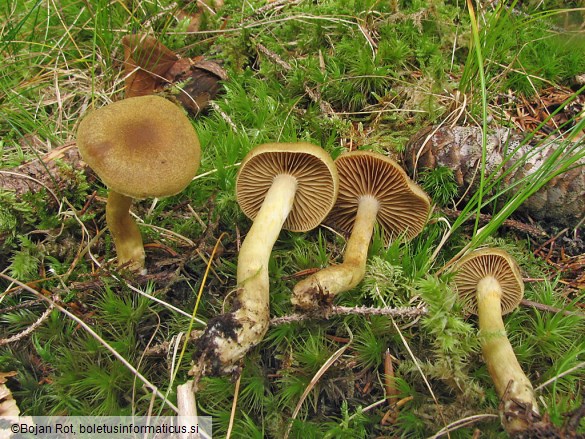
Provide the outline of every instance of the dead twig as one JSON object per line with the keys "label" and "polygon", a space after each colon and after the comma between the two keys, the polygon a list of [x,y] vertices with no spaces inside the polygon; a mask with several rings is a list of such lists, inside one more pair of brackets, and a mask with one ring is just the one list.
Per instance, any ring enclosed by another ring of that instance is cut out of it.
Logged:
{"label": "dead twig", "polygon": [[328,319],[333,316],[342,315],[360,315],[364,316],[377,315],[381,315],[391,317],[416,318],[426,314],[428,309],[425,306],[415,307],[378,308],[363,306],[359,307],[333,306],[332,307],[322,310],[305,314],[293,314],[272,318],[269,325],[274,326],[289,323],[315,319]]}
{"label": "dead twig", "polygon": [[21,340],[29,335],[35,330],[47,319],[54,308],[54,305],[51,303],[44,313],[32,324],[24,330],[8,338],[0,339],[0,346],[15,342]]}
{"label": "dead twig", "polygon": [[[360,315],[364,316],[373,315],[381,315],[390,317],[413,318],[417,318],[428,313],[426,306],[414,307],[380,308],[367,307],[365,306],[359,307],[333,306],[326,310],[314,312],[307,314],[293,314],[272,318],[270,322],[271,327],[289,323],[315,319],[328,319],[333,316],[340,315]],[[170,346],[170,342],[166,341],[146,349],[144,354],[148,356],[157,356],[166,355]],[[197,339],[199,335],[199,331],[194,331],[190,336],[189,341],[193,341]]]}
{"label": "dead twig", "polygon": [[575,316],[585,318],[585,314],[573,311],[564,310],[556,307],[551,306],[525,299],[522,299],[520,303],[522,306],[535,308],[539,310],[556,314],[557,313],[561,313],[568,316]]}
{"label": "dead twig", "polygon": [[[524,233],[528,234],[535,237],[540,237],[547,236],[546,232],[540,228],[536,226],[524,223],[520,221],[508,219],[503,222],[503,226]],[[458,218],[461,214],[460,210],[446,208],[442,208],[441,211],[443,213],[450,219],[454,219]],[[480,214],[479,218],[480,222],[480,225],[486,225],[492,219],[492,215],[486,214]],[[476,218],[474,217],[469,219],[471,221]]]}
{"label": "dead twig", "polygon": [[[5,307],[0,309],[0,314],[4,314],[12,312],[21,309],[29,308],[42,302],[42,300],[38,299],[36,300],[30,300],[13,306]],[[7,291],[4,292],[7,293]]]}

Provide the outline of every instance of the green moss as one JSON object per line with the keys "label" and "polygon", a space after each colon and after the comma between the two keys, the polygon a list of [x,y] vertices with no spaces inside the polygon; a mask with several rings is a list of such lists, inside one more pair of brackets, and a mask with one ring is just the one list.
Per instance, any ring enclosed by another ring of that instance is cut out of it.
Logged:
{"label": "green moss", "polygon": [[[166,392],[172,367],[179,372],[168,393],[173,401],[175,386],[187,380],[192,347],[189,343],[184,358],[142,356],[146,347],[169,341],[189,326],[189,317],[139,296],[130,287],[141,288],[190,315],[215,241],[223,234],[220,255],[213,260],[196,317],[206,320],[222,312],[233,296],[238,248],[252,222],[240,211],[234,191],[238,165],[251,148],[263,142],[308,141],[321,146],[334,157],[351,148],[393,154],[402,150],[408,138],[421,127],[446,121],[456,91],[466,94],[460,120],[477,121],[482,117],[477,60],[471,42],[469,13],[459,1],[337,1],[275,3],[226,1],[223,8],[204,14],[200,33],[185,34],[186,22],[178,17],[177,7],[194,14],[197,2],[122,2],[62,0],[57,9],[53,3],[9,0],[0,6],[0,49],[5,57],[0,68],[0,98],[4,117],[0,121],[1,170],[9,170],[75,138],[76,125],[87,110],[123,97],[121,37],[132,32],[148,32],[185,57],[201,56],[220,62],[229,75],[212,109],[193,120],[204,150],[199,174],[183,193],[165,199],[137,201],[131,210],[139,217],[145,243],[164,245],[148,249],[150,282],[116,270],[110,260],[115,255],[104,217],[106,191],[102,184],[62,166],[71,183],[57,193],[57,208],[43,190],[20,197],[0,190],[0,271],[24,281],[47,296],[58,294],[62,305],[86,322],[153,383]],[[494,221],[480,237],[457,220],[448,222],[436,211],[420,236],[408,243],[400,239],[387,243],[378,228],[370,245],[366,278],[358,287],[337,297],[336,306],[426,306],[428,313],[416,320],[375,316],[314,316],[309,320],[271,326],[264,340],[245,358],[233,423],[232,437],[279,437],[291,426],[290,437],[429,437],[464,415],[495,412],[499,403],[478,349],[476,319],[465,316],[446,278],[436,278],[436,271],[470,241],[503,247],[517,259],[526,277],[549,280],[527,283],[526,298],[565,311],[578,312],[579,293],[571,303],[551,269],[532,253],[535,245],[523,235],[501,232]],[[135,378],[103,345],[55,310],[31,335],[0,349],[0,370],[17,370],[8,383],[25,414],[119,414],[148,412],[151,394],[134,384]],[[487,102],[493,109],[502,93],[529,95],[551,85],[565,85],[585,68],[579,36],[561,39],[556,27],[574,25],[581,12],[559,13],[531,2],[515,2],[511,8],[478,9],[481,48],[485,61]],[[506,328],[521,363],[537,386],[551,381],[538,390],[545,411],[558,426],[582,401],[583,317],[523,307],[506,317]],[[270,262],[271,317],[294,313],[289,294],[302,271],[342,261],[346,238],[322,227],[306,233],[281,232]],[[3,278],[0,296],[0,337],[9,338],[29,328],[47,307]],[[196,398],[201,413],[212,415],[216,434],[226,434],[236,393],[234,383],[226,378],[202,378]],[[379,424],[388,409],[385,400],[383,356],[388,349],[396,359],[395,380],[401,398],[410,398],[392,425]],[[456,192],[452,175],[442,168],[422,174],[420,183],[438,205],[451,205]],[[490,419],[476,426],[492,438],[502,434],[499,421]],[[308,385],[315,384],[293,421],[292,415]],[[450,433],[453,437],[473,435],[471,426]],[[421,371],[438,400],[437,407],[421,377]],[[343,354],[334,362],[331,357],[344,347]],[[26,139],[39,138],[44,149]],[[513,7],[529,15],[512,13]]]}

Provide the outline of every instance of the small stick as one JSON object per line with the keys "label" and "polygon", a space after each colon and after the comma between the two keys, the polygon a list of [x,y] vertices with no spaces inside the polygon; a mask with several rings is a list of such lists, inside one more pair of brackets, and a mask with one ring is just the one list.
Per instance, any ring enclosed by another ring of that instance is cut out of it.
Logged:
{"label": "small stick", "polygon": [[253,16],[263,15],[273,10],[285,8],[288,5],[295,5],[301,2],[298,0],[275,0],[277,1],[270,2],[260,8],[254,12]]}
{"label": "small stick", "polygon": [[282,277],[282,280],[287,280],[299,278],[307,276],[315,273],[319,271],[321,269],[319,268],[311,268],[303,270],[302,270],[295,273],[291,275],[285,276]]}
{"label": "small stick", "polygon": [[3,314],[15,311],[16,310],[31,307],[39,303],[44,302],[40,299],[35,299],[37,300],[31,300],[15,305],[3,308],[0,309],[0,314]]}
{"label": "small stick", "polygon": [[234,394],[234,398],[231,409],[228,430],[226,434],[226,439],[230,439],[232,431],[235,418],[238,398],[242,374],[240,373],[236,382],[235,387]]}
{"label": "small stick", "polygon": [[[503,222],[503,226],[537,237],[547,236],[546,232],[538,227],[515,220],[508,219]],[[454,209],[444,208],[440,210],[448,217],[452,219],[456,219],[461,215],[461,211]],[[492,215],[486,214],[480,214],[479,218],[482,225],[486,224],[492,219]]]}
{"label": "small stick", "polygon": [[78,215],[81,216],[85,214],[88,209],[95,199],[97,195],[97,191],[94,190],[91,195],[87,198],[87,200],[82,208],[79,212]]}
{"label": "small stick", "polygon": [[392,357],[388,348],[384,356],[384,385],[387,401],[390,408],[381,420],[381,425],[395,424],[398,413],[398,409],[396,405],[398,397],[398,392],[395,386],[395,378]]}
{"label": "small stick", "polygon": [[[566,228],[562,230],[557,234],[546,241],[540,246],[535,250],[533,252],[534,255],[536,255],[541,251],[543,250],[545,246],[552,243],[552,245],[553,243],[570,229]],[[549,258],[550,256],[550,250],[549,252]]]}
{"label": "small stick", "polygon": [[332,316],[337,315],[382,315],[392,317],[415,318],[427,314],[427,308],[423,306],[419,307],[378,308],[365,306],[357,307],[333,306],[325,310],[304,314],[291,314],[271,319],[270,324],[273,326],[312,319],[328,319]]}
{"label": "small stick", "polygon": [[[332,306],[331,308],[318,312],[313,312],[309,314],[294,314],[271,318],[270,323],[271,326],[277,326],[283,324],[313,319],[328,319],[334,315],[381,315],[390,317],[417,318],[428,313],[427,308],[423,306],[419,307],[407,307],[385,308],[365,307],[367,306],[358,307]],[[151,356],[165,355],[169,348],[169,342],[163,342],[163,343],[153,346],[144,351],[144,355]],[[197,339],[200,334],[195,330],[189,337],[189,341],[193,341]]]}
{"label": "small stick", "polygon": [[292,70],[292,66],[289,63],[284,60],[277,54],[276,53],[271,51],[263,45],[259,43],[257,43],[257,47],[259,51],[265,55],[274,62],[280,66],[285,70],[288,71]]}
{"label": "small stick", "polygon": [[46,311],[41,315],[37,321],[36,321],[27,328],[21,332],[11,337],[4,339],[0,339],[0,346],[14,342],[19,340],[25,337],[31,333],[37,328],[48,318],[54,307],[54,305],[50,304]]}
{"label": "small stick", "polygon": [[547,305],[529,300],[523,298],[520,303],[523,306],[529,307],[533,307],[539,310],[554,313],[562,313],[563,315],[574,316],[585,318],[585,314],[577,312],[565,310]]}
{"label": "small stick", "polygon": [[395,378],[392,357],[390,353],[389,349],[387,349],[384,356],[384,381],[386,393],[387,400],[389,405],[391,406],[395,403],[397,399],[398,391],[395,386]]}

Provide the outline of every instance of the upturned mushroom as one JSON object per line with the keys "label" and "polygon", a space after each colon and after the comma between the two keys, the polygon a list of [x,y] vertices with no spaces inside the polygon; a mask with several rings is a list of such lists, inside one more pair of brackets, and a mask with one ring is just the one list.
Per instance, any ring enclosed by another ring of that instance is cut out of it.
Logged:
{"label": "upturned mushroom", "polygon": [[268,266],[272,249],[282,229],[301,232],[311,230],[322,222],[334,204],[338,191],[338,180],[336,168],[330,156],[320,147],[307,143],[269,143],[254,148],[243,160],[237,176],[237,199],[242,211],[254,221],[240,249],[237,266],[237,296],[233,310],[210,320],[203,335],[196,342],[195,362],[190,374],[197,376],[227,374],[237,370],[239,361],[249,349],[261,341],[269,326],[269,279]]}
{"label": "upturned mushroom", "polygon": [[380,225],[389,241],[401,236],[407,239],[412,239],[421,232],[429,216],[430,204],[428,196],[414,183],[408,177],[402,168],[391,159],[378,153],[366,151],[354,151],[340,155],[335,161],[340,179],[339,197],[326,222],[346,233],[351,232],[344,255],[343,263],[325,268],[298,283],[293,290],[292,302],[298,307],[304,309],[314,308],[321,304],[330,304],[337,294],[352,289],[364,278],[369,245],[376,222]]}
{"label": "upturned mushroom", "polygon": [[106,209],[106,221],[112,235],[118,256],[118,263],[134,270],[144,270],[145,255],[141,233],[129,212],[133,199],[170,196],[179,193],[189,184],[200,166],[200,146],[197,134],[188,118],[175,104],[159,96],[142,96],[125,99],[105,106],[88,114],[80,123],[77,134],[77,144],[83,159],[110,189]]}
{"label": "upturned mushroom", "polygon": [[464,257],[453,267],[454,275],[453,282],[457,291],[467,310],[479,317],[479,332],[483,355],[498,395],[503,401],[502,423],[509,434],[516,434],[526,430],[532,417],[538,416],[538,408],[532,385],[520,366],[508,339],[502,317],[514,309],[520,302],[523,296],[524,286],[518,267],[512,257],[505,251],[493,248],[485,248],[471,253]]}

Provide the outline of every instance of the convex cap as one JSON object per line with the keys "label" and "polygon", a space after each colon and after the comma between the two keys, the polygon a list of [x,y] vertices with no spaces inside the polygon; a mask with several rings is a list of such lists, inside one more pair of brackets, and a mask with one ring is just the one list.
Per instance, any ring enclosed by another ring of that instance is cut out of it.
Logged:
{"label": "convex cap", "polygon": [[88,114],[80,123],[77,136],[78,147],[84,160],[111,190],[133,198],[160,197],[173,195],[183,190],[190,182],[195,175],[200,163],[200,146],[198,137],[188,118],[176,105],[164,98],[157,96],[142,96],[129,98],[107,105]]}
{"label": "convex cap", "polygon": [[388,240],[392,240],[403,234],[407,239],[412,239],[421,232],[428,219],[430,208],[429,198],[421,188],[411,181],[403,169],[391,159],[378,153],[367,151],[353,151],[340,155],[335,161],[340,180],[340,187],[337,201],[326,222],[347,233],[351,232],[354,224],[360,197],[365,196],[372,196],[381,204],[377,216],[377,220],[384,230]]}
{"label": "convex cap", "polygon": [[332,159],[326,151],[315,145],[308,143],[267,143],[254,148],[242,161],[236,180],[236,190],[238,203],[245,214],[253,220],[260,209],[266,194],[270,188],[274,179],[277,175],[286,174],[295,177],[298,184],[293,207],[282,228],[290,231],[301,232],[311,230],[320,224],[332,208],[338,192],[338,178],[336,169]]}
{"label": "convex cap", "polygon": [[475,250],[458,261],[453,268],[455,275],[453,281],[459,295],[468,311],[474,314],[478,313],[476,292],[478,284],[481,280],[489,276],[495,277],[502,290],[501,305],[502,315],[509,313],[520,303],[524,293],[524,286],[519,268],[513,258],[503,250],[495,248],[486,248]]}

